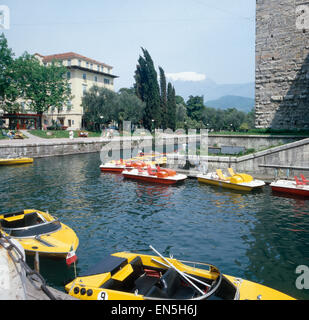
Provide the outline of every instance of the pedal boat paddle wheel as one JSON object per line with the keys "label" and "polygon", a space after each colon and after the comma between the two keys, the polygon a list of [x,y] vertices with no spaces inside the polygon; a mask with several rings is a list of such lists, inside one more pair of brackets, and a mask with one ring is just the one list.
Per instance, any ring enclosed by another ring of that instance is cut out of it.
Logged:
{"label": "pedal boat paddle wheel", "polygon": [[175,184],[184,180],[187,179],[187,176],[183,174],[177,174],[176,171],[169,169],[162,168],[158,166],[155,168],[148,166],[147,165],[147,169],[143,168],[141,168],[130,170],[125,170],[121,173],[125,178],[144,181],[153,183],[168,184],[168,185]]}
{"label": "pedal boat paddle wheel", "polygon": [[75,232],[66,225],[62,223],[48,213],[37,210],[32,209],[19,212],[2,214],[0,216],[0,223],[2,231],[5,235],[9,236],[14,239],[18,240],[24,249],[26,254],[30,255],[38,252],[40,256],[46,256],[58,258],[67,258],[68,254],[75,253],[79,244],[79,240]]}
{"label": "pedal boat paddle wheel", "polygon": [[177,260],[172,258],[165,258],[151,246],[150,247],[157,255],[151,255],[123,252],[115,253],[108,256],[96,265],[83,274],[79,276],[65,286],[65,290],[69,295],[82,300],[159,300],[166,299],[171,300],[175,299],[180,300],[236,300],[240,299],[261,300],[288,300],[293,298],[276,290],[253,282],[222,274],[217,267],[209,264]]}
{"label": "pedal boat paddle wheel", "polygon": [[263,187],[266,183],[263,181],[254,179],[252,176],[244,173],[236,173],[229,167],[230,176],[224,175],[221,169],[217,169],[216,172],[212,172],[205,174],[201,174],[197,175],[198,182],[205,183],[210,185],[219,186],[225,188],[243,191],[251,191],[255,189]]}

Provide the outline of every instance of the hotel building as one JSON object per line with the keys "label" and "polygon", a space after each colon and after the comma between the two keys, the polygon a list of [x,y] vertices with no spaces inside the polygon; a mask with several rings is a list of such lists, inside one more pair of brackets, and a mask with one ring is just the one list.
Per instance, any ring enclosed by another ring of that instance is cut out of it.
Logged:
{"label": "hotel building", "polygon": [[104,63],[94,60],[73,52],[58,54],[44,56],[37,53],[34,55],[45,65],[57,60],[63,65],[67,67],[67,75],[73,98],[68,104],[64,106],[62,111],[58,113],[58,111],[51,108],[48,112],[44,113],[43,118],[43,124],[47,126],[51,125],[53,120],[70,129],[78,129],[82,128],[83,107],[81,106],[83,94],[94,85],[106,88],[114,91],[114,80],[118,76],[113,75],[112,72],[113,67]]}

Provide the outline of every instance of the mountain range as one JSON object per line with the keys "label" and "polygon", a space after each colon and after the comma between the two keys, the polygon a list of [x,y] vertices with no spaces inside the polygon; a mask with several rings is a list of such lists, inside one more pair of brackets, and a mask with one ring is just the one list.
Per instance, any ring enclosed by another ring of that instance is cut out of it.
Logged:
{"label": "mountain range", "polygon": [[206,106],[211,107],[225,109],[234,107],[239,110],[246,112],[251,111],[254,105],[255,97],[255,86],[254,82],[237,84],[218,84],[214,81],[210,79],[206,79],[202,81],[172,81],[168,79],[174,86],[176,91],[176,95],[182,96],[186,102],[190,95],[195,96],[204,96],[204,102]]}
{"label": "mountain range", "polygon": [[210,100],[203,103],[208,107],[216,108],[218,109],[222,109],[235,108],[239,110],[247,113],[251,111],[254,107],[255,103],[255,99],[250,98],[246,97],[236,96],[231,95],[227,95],[222,97],[215,100]]}

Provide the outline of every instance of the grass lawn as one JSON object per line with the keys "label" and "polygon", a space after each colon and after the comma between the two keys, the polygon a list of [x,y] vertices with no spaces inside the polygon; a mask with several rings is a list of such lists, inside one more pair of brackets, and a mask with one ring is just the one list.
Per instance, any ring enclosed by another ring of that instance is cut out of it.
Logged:
{"label": "grass lawn", "polygon": [[[69,131],[65,130],[29,130],[29,134],[30,133],[41,138],[51,139],[58,138],[69,138]],[[101,136],[101,132],[90,132],[86,131],[88,132],[88,137],[99,137]],[[73,131],[74,133],[74,138],[78,138],[82,139],[82,138],[78,136],[78,131]]]}
{"label": "grass lawn", "polygon": [[[10,140],[10,138],[5,135],[3,135],[3,130],[6,134],[11,130],[5,129],[0,129],[0,139],[2,140],[7,139],[5,140]],[[23,139],[26,139],[29,138],[24,135],[22,135],[23,137]],[[19,131],[17,130],[13,130],[11,131],[15,133]],[[17,139],[16,137],[15,139]]]}

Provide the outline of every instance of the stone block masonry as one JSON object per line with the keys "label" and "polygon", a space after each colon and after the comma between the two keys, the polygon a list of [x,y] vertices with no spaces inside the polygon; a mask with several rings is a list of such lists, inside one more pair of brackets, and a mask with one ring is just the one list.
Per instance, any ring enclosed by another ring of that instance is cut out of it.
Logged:
{"label": "stone block masonry", "polygon": [[255,95],[256,103],[255,108],[256,120],[255,124],[257,128],[290,129],[309,129],[309,1],[299,0],[256,0],[256,86]]}

